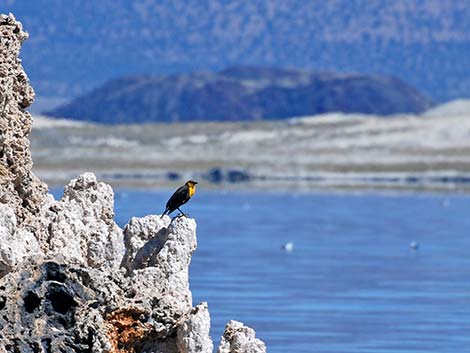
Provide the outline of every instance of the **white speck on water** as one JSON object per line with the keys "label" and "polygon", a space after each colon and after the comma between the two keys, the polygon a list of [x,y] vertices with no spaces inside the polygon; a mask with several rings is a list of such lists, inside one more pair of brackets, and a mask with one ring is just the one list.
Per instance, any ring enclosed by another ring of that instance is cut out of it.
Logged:
{"label": "white speck on water", "polygon": [[292,242],[288,242],[283,245],[282,249],[287,252],[292,252],[294,248],[294,244]]}
{"label": "white speck on water", "polygon": [[412,241],[409,245],[410,249],[415,250],[415,251],[419,249],[420,244],[418,242],[414,241]]}

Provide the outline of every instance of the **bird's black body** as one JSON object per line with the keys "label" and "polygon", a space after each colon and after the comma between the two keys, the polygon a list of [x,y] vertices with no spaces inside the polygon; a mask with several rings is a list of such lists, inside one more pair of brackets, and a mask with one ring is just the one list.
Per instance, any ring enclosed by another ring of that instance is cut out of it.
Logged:
{"label": "bird's black body", "polygon": [[171,196],[166,205],[166,208],[164,214],[166,213],[170,214],[171,213],[184,204],[190,199],[188,186],[184,185],[183,185],[175,191],[175,193]]}
{"label": "bird's black body", "polygon": [[195,185],[197,182],[192,181],[188,181],[186,184],[178,188],[170,198],[167,202],[165,210],[162,215],[169,214],[178,209],[184,216],[184,213],[178,208],[188,202],[194,193],[195,191]]}

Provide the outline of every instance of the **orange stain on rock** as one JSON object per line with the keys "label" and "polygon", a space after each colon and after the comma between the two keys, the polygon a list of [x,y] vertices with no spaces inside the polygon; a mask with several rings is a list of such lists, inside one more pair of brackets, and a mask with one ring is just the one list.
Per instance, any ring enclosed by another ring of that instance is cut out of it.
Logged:
{"label": "orange stain on rock", "polygon": [[111,353],[136,353],[135,346],[149,331],[149,327],[141,322],[140,318],[144,314],[141,310],[134,308],[126,308],[122,309],[116,310],[109,314],[106,319],[108,328],[108,336],[112,345]]}

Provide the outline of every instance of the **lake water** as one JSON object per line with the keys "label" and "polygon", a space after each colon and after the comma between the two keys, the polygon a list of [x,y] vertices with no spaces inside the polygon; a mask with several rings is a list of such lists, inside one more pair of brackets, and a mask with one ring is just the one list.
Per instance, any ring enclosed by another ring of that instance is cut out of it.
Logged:
{"label": "lake water", "polygon": [[[183,209],[197,220],[198,248],[193,257],[191,267],[191,286],[194,302],[208,301],[212,320],[212,336],[217,347],[226,321],[235,319],[253,327],[272,353],[300,352],[362,352],[453,353],[470,352],[470,196],[435,194],[382,194],[378,193],[346,194],[219,192],[200,191]],[[116,221],[122,226],[132,217],[160,213],[172,191],[150,192],[122,190],[116,192]],[[294,243],[294,250],[289,253],[281,249],[286,242]],[[412,241],[419,243],[417,251],[409,248]]]}

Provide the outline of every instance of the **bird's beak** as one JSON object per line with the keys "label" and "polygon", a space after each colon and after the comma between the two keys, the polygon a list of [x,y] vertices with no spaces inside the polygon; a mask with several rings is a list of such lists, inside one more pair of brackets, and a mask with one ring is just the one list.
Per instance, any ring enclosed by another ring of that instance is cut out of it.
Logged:
{"label": "bird's beak", "polygon": [[194,184],[198,184],[198,182],[194,181]]}

